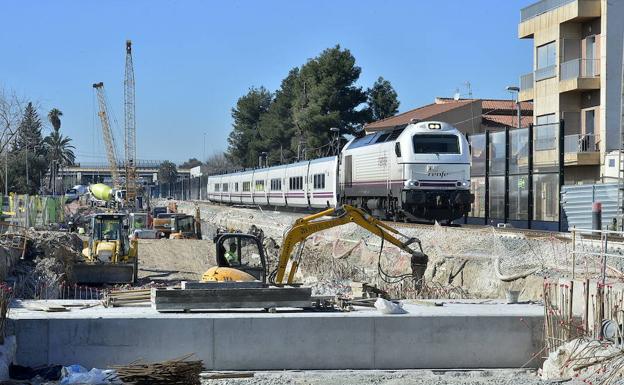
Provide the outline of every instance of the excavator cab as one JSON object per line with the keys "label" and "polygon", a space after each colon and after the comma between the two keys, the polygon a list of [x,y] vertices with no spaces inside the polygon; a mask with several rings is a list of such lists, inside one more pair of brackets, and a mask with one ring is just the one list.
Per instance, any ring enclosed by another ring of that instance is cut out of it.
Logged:
{"label": "excavator cab", "polygon": [[203,274],[202,281],[232,281],[247,282],[258,281],[265,284],[267,279],[266,265],[266,261],[263,247],[259,238],[253,234],[235,233],[217,233],[214,239],[216,247],[216,258],[217,266],[211,268]]}

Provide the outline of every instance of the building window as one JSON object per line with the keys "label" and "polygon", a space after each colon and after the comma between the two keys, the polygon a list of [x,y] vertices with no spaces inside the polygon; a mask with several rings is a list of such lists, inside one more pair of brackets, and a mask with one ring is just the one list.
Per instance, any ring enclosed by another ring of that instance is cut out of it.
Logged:
{"label": "building window", "polygon": [[316,189],[324,189],[325,187],[325,174],[315,174],[313,177],[313,188]]}
{"label": "building window", "polygon": [[237,192],[239,191],[239,185],[237,181],[234,185],[234,191]]}
{"label": "building window", "polygon": [[275,179],[271,179],[270,184],[270,190],[273,191],[281,191],[281,179],[277,178]]}
{"label": "building window", "polygon": [[557,72],[556,69],[556,63],[557,59],[556,52],[556,48],[555,41],[547,44],[537,47],[536,56],[536,68],[534,76],[536,82],[545,79],[555,77]]}
{"label": "building window", "polygon": [[264,191],[264,180],[256,180],[255,183],[255,191],[259,192]]}
{"label": "building window", "polygon": [[223,183],[222,186],[222,191],[224,192],[228,192],[229,188],[229,184],[227,183]]}
{"label": "building window", "polygon": [[534,127],[535,137],[534,149],[537,151],[551,150],[556,149],[558,125],[556,121],[556,115],[554,114],[549,114],[537,116],[536,121],[536,126]]}
{"label": "building window", "polygon": [[301,176],[297,177],[290,177],[289,180],[289,190],[303,190],[303,177]]}
{"label": "building window", "polygon": [[250,190],[251,182],[247,181],[248,182],[243,182],[242,189],[243,192],[250,192]]}
{"label": "building window", "polygon": [[536,69],[542,69],[547,67],[556,66],[556,46],[554,41],[547,44],[537,47],[537,54]]}
{"label": "building window", "polygon": [[220,184],[216,183],[214,189],[215,192],[219,192],[220,190]]}

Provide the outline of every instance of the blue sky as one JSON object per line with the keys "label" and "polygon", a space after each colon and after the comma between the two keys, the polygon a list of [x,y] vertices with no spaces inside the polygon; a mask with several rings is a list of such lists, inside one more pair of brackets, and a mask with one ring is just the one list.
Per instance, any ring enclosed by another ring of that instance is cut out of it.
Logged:
{"label": "blue sky", "polygon": [[226,149],[231,125],[230,109],[251,86],[264,86],[274,91],[290,68],[300,65],[326,48],[338,44],[351,50],[362,70],[360,85],[368,88],[379,75],[390,80],[398,93],[402,111],[432,102],[435,96],[452,96],[457,88],[467,98],[466,80],[471,83],[474,97],[510,98],[505,86],[518,83],[519,76],[530,71],[532,62],[531,41],[517,39],[517,27],[521,8],[534,2],[530,0],[296,1],[194,1],[39,1],[3,1],[0,40],[0,85],[38,103],[44,112],[55,106],[64,112],[62,131],[73,138],[79,162],[105,162],[92,82],[103,81],[118,124],[116,134],[118,146],[123,145],[123,83],[126,39],[132,39],[136,80],[137,152],[140,159],[167,159],[180,162],[192,157],[203,157],[205,136],[206,155]]}

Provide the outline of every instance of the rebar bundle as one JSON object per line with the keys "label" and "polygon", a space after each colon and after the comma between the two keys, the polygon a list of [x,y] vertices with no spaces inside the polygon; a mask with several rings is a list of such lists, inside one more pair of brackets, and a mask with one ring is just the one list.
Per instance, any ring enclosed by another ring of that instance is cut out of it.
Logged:
{"label": "rebar bundle", "polygon": [[117,374],[117,379],[128,385],[201,385],[200,373],[204,370],[202,360],[190,361],[189,359],[193,354],[188,355],[177,359],[156,363],[134,363],[123,366],[114,366],[110,369],[116,370]]}

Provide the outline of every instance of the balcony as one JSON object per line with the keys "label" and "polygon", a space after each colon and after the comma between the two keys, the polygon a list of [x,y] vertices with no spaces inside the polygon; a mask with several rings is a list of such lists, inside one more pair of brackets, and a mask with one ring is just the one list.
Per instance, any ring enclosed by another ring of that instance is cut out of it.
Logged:
{"label": "balcony", "polygon": [[521,18],[518,30],[518,34],[519,38],[532,38],[536,31],[543,30],[560,24],[565,22],[576,21],[582,21],[601,16],[601,0],[542,0],[522,9],[521,12]]}
{"label": "balcony", "polygon": [[531,72],[520,77],[520,86],[519,101],[529,101],[534,99],[534,74],[535,73]]}
{"label": "balcony", "polygon": [[577,90],[595,90],[600,89],[600,81],[599,76],[600,72],[600,60],[596,59],[584,59],[580,58],[565,62],[560,64],[560,92],[565,92]]}
{"label": "balcony", "polygon": [[537,69],[534,74],[535,81],[539,81],[555,77],[557,74],[557,67],[556,65],[553,65],[549,66]]}
{"label": "balcony", "polygon": [[599,149],[596,143],[595,136],[591,134],[574,134],[564,136],[564,162],[565,166],[583,166],[600,165],[600,154]]}

